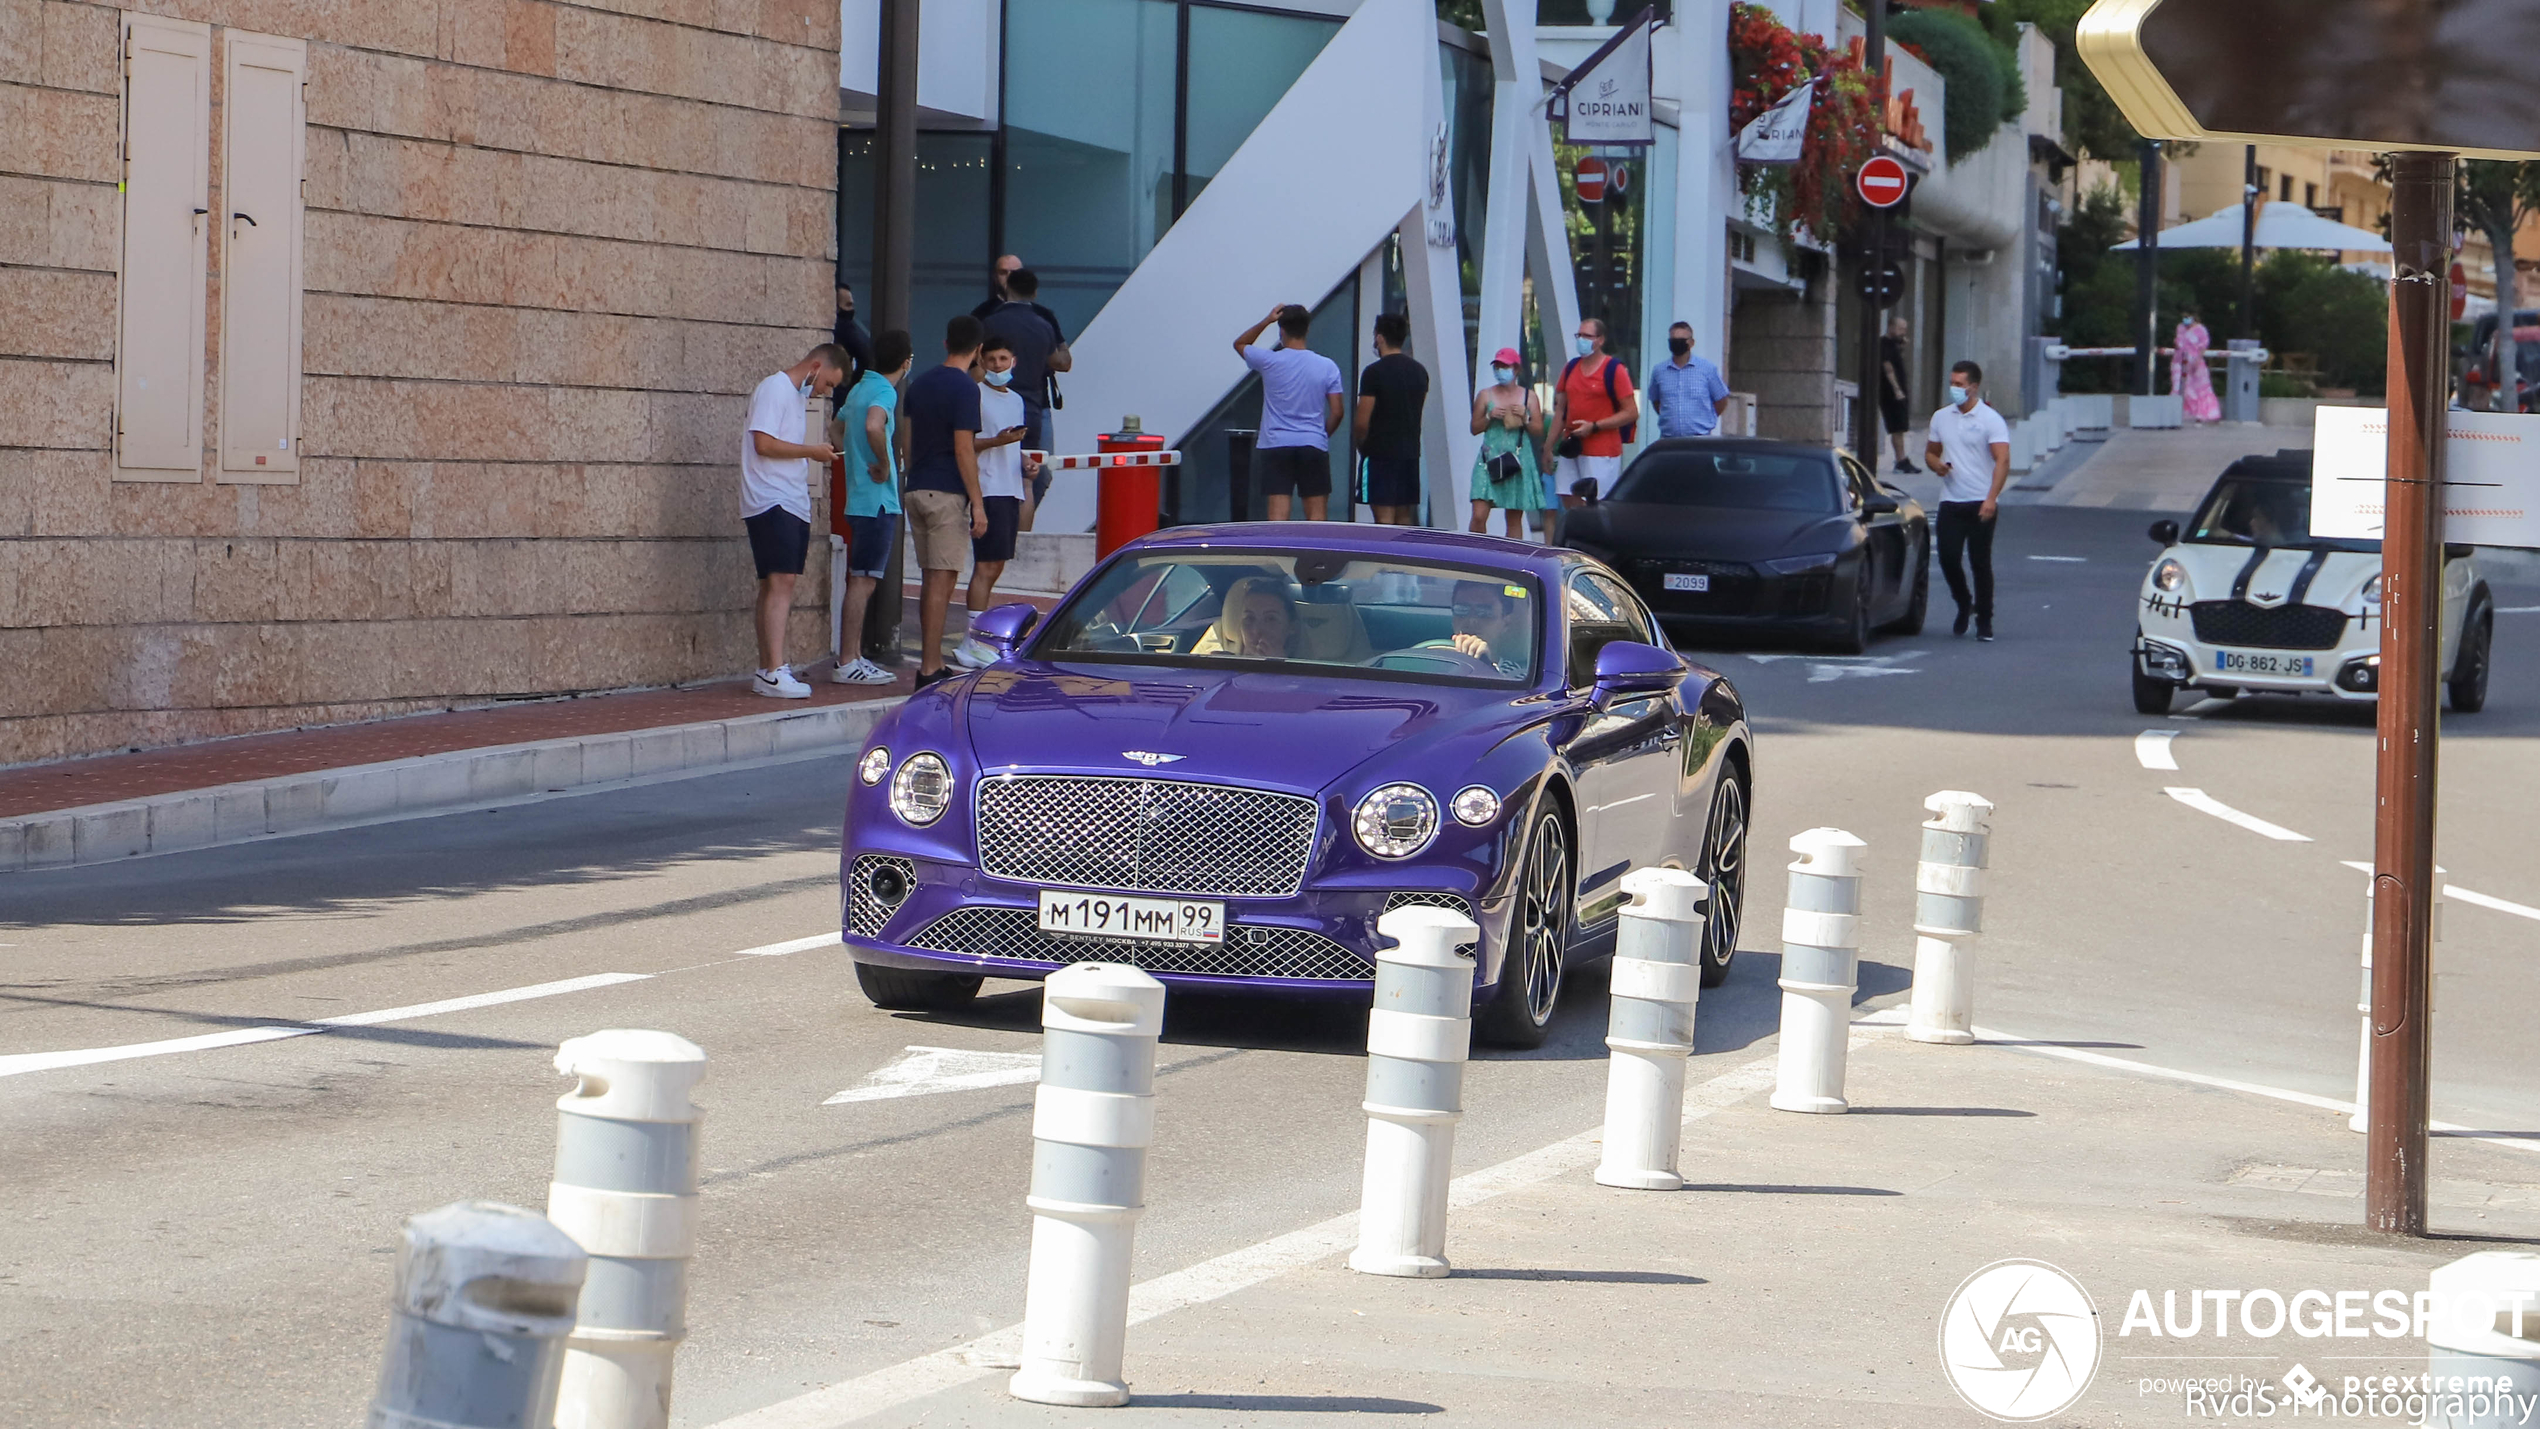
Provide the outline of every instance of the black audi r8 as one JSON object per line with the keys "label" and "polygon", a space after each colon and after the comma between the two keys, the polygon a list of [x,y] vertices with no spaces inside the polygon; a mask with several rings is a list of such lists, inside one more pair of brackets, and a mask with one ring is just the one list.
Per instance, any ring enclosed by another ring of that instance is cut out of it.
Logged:
{"label": "black audi r8", "polygon": [[1804,444],[1736,438],[1663,439],[1644,450],[1621,475],[1610,498],[1564,514],[1563,543],[1602,560],[1626,578],[1665,624],[1785,631],[1820,638],[1846,654],[1864,651],[1874,629],[1912,635],[1922,628],[1929,600],[1931,525],[1922,507],[1904,492],[1881,482],[1848,453]]}

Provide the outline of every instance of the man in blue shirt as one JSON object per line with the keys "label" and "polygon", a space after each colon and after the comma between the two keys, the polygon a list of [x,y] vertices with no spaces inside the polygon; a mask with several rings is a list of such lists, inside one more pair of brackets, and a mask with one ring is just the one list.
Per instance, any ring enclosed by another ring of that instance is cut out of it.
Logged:
{"label": "man in blue shirt", "polygon": [[[1326,520],[1332,483],[1328,452],[1330,435],[1342,421],[1344,386],[1337,364],[1309,348],[1310,315],[1302,305],[1281,304],[1235,339],[1233,346],[1251,370],[1262,378],[1263,406],[1253,463],[1256,486],[1263,493],[1266,519],[1287,520],[1293,498],[1302,502],[1305,520]],[[1276,347],[1258,348],[1253,343],[1275,322],[1282,336]]]}
{"label": "man in blue shirt", "polygon": [[1670,361],[1654,366],[1646,381],[1649,404],[1657,411],[1661,438],[1696,437],[1713,435],[1730,402],[1730,392],[1717,366],[1693,352],[1693,333],[1689,323],[1678,321],[1669,330]]}

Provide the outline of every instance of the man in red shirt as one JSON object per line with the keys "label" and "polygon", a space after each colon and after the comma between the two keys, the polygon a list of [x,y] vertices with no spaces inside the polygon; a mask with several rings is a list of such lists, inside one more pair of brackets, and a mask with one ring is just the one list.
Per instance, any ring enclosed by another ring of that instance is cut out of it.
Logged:
{"label": "man in red shirt", "polygon": [[1622,447],[1640,409],[1627,368],[1605,352],[1607,329],[1601,318],[1583,318],[1574,338],[1576,357],[1567,365],[1555,390],[1551,434],[1552,448],[1546,454],[1545,469],[1552,474],[1553,495],[1564,498],[1564,505],[1580,505],[1589,483],[1597,500],[1609,495],[1620,472]]}

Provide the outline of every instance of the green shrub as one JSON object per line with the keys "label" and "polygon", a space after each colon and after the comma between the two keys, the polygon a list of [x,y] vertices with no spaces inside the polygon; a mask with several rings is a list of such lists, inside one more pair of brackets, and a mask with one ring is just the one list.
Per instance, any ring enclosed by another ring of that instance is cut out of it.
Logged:
{"label": "green shrub", "polygon": [[1946,158],[1954,164],[1984,147],[2000,125],[2015,119],[2027,108],[2024,87],[2014,56],[1991,37],[1977,21],[1952,9],[1914,10],[1891,18],[1886,31],[1890,43],[1910,44],[1941,77],[1946,85],[1944,116]]}

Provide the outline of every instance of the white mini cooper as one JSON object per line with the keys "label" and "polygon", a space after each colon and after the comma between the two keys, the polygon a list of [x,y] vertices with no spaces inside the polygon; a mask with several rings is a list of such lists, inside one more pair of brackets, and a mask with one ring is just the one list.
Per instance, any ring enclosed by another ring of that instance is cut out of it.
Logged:
{"label": "white mini cooper", "polygon": [[[2155,521],[2149,534],[2164,547],[2141,584],[2132,678],[2135,708],[2145,714],[2165,713],[2182,687],[2209,695],[2322,693],[2356,701],[2376,698],[2379,672],[2381,559],[2379,541],[2311,537],[2311,454],[2305,449],[2235,460],[2208,492],[2184,531],[2172,520]],[[2488,686],[2494,607],[2466,544],[2445,549],[2440,661],[2453,711],[2474,713],[2483,706]]]}

